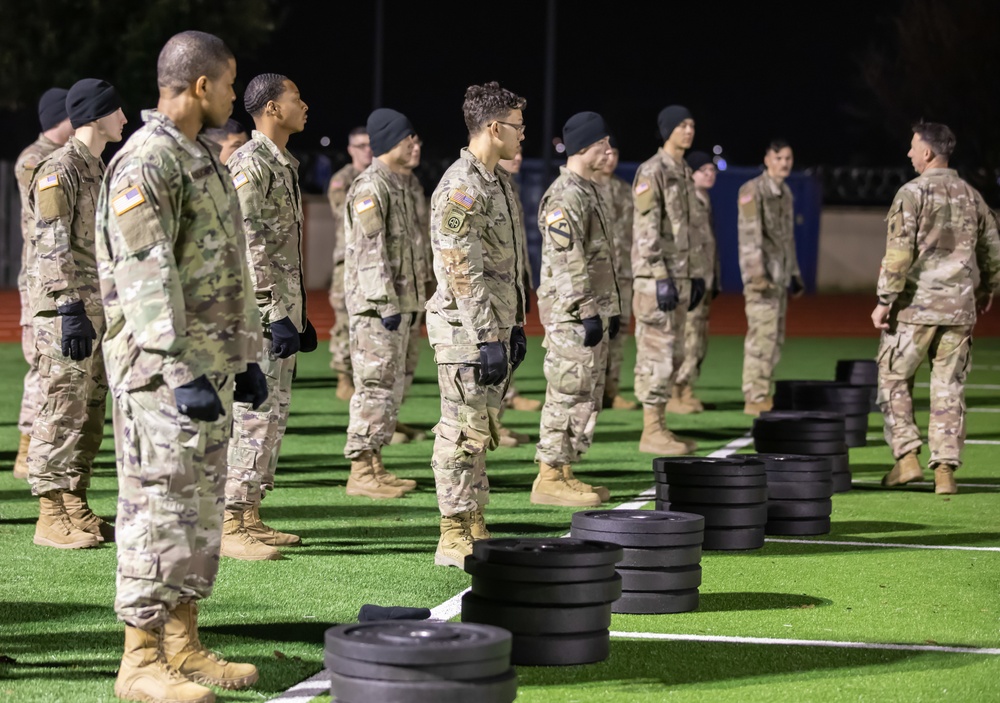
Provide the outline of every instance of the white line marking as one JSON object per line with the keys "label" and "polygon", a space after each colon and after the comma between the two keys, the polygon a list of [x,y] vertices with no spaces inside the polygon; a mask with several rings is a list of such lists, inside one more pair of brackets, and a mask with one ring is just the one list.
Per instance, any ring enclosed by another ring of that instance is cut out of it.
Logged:
{"label": "white line marking", "polygon": [[[1000,484],[988,484],[966,483],[957,483],[957,487],[982,488],[990,488],[1000,490]],[[852,480],[852,485],[869,486],[881,486],[881,481]],[[909,486],[934,486],[935,484],[929,481],[915,481],[905,484]]]}
{"label": "white line marking", "polygon": [[967,412],[974,413],[1000,413],[1000,408],[967,408]]}
{"label": "white line marking", "polygon": [[986,547],[939,545],[931,545],[896,543],[867,542],[855,541],[813,540],[776,538],[766,538],[764,542],[806,544],[820,544],[842,546],[857,546],[866,547],[944,550],[975,551],[1000,552],[1000,547]]}
{"label": "white line marking", "polygon": [[[1000,384],[967,384],[963,387],[968,390],[1000,390]],[[914,386],[922,388],[930,388],[930,383],[916,383]]]}
{"label": "white line marking", "polygon": [[977,445],[1000,445],[1000,441],[996,440],[986,440],[966,439],[965,442],[966,444]]}
{"label": "white line marking", "polygon": [[269,701],[279,701],[283,703],[308,703],[318,696],[330,694],[330,678],[325,668],[316,674],[290,688]]}

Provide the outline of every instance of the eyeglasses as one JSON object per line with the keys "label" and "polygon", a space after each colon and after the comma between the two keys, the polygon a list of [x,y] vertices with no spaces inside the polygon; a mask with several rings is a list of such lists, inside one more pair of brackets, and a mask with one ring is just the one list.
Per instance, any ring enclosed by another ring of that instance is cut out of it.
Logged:
{"label": "eyeglasses", "polygon": [[514,127],[519,135],[524,133],[525,129],[525,124],[521,123],[521,124],[512,123],[496,120],[496,123]]}
{"label": "eyeglasses", "polygon": [[364,143],[348,144],[349,147],[359,148],[362,149],[366,149],[371,148],[369,143],[368,142]]}

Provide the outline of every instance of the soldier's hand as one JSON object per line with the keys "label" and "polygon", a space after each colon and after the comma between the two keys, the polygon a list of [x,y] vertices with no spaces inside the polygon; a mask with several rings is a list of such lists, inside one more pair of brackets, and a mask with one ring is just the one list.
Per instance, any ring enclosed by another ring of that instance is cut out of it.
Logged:
{"label": "soldier's hand", "polygon": [[268,390],[265,376],[257,363],[248,363],[245,371],[236,375],[235,379],[234,400],[240,402],[250,403],[254,410],[258,409],[268,397]]}
{"label": "soldier's hand", "polygon": [[618,335],[620,331],[621,325],[621,315],[614,315],[609,320],[609,339],[615,339]]}
{"label": "soldier's hand", "polygon": [[657,306],[659,310],[667,312],[673,311],[677,306],[679,302],[679,297],[676,286],[672,278],[660,279],[656,281],[656,292]]}
{"label": "soldier's hand", "polygon": [[288,316],[269,324],[272,339],[271,348],[271,353],[279,358],[284,359],[289,357],[299,351],[300,345],[299,333]]}
{"label": "soldier's hand", "polygon": [[706,286],[704,278],[691,278],[691,296],[688,308],[689,311],[693,310],[700,304],[704,297],[706,289]]}
{"label": "soldier's hand", "polygon": [[524,359],[526,355],[526,337],[522,327],[516,326],[512,328],[510,340],[512,372],[517,369]]}
{"label": "soldier's hand", "polygon": [[311,322],[307,318],[305,329],[299,336],[300,344],[299,350],[304,353],[315,351],[318,346],[318,340],[316,331]]}
{"label": "soldier's hand", "polygon": [[386,330],[391,331],[397,331],[401,323],[402,319],[402,315],[398,313],[396,314],[381,318],[381,323]]}
{"label": "soldier's hand", "polygon": [[581,320],[584,328],[584,347],[596,347],[601,341],[603,337],[603,324],[600,316],[595,316]]}
{"label": "soldier's hand", "polygon": [[80,300],[57,308],[61,318],[62,337],[61,348],[62,354],[75,361],[81,361],[91,356],[93,352],[93,341],[97,336],[94,326],[86,315],[84,303]]}
{"label": "soldier's hand", "polygon": [[478,381],[480,386],[496,385],[502,382],[507,376],[508,363],[506,349],[501,341],[479,344],[480,358],[480,373]]}
{"label": "soldier's hand", "polygon": [[764,293],[769,291],[773,288],[773,284],[771,282],[766,276],[761,275],[759,276],[753,276],[748,284],[746,284],[746,288],[751,291],[760,293]]}
{"label": "soldier's hand", "polygon": [[790,283],[790,293],[793,298],[799,298],[805,293],[805,286],[800,276],[792,276]]}
{"label": "soldier's hand", "polygon": [[888,322],[891,308],[891,306],[879,303],[872,312],[871,317],[875,328],[881,330],[888,330],[890,326]]}
{"label": "soldier's hand", "polygon": [[202,375],[190,382],[179,387],[174,390],[176,406],[180,412],[194,420],[209,422],[214,422],[225,415],[223,405],[216,391],[206,376]]}

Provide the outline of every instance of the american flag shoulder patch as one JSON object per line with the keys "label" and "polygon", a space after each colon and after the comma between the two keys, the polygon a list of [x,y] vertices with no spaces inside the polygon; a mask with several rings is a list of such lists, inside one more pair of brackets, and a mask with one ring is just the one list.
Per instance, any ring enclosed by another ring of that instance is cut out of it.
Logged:
{"label": "american flag shoulder patch", "polygon": [[557,209],[549,213],[546,217],[546,224],[551,225],[559,221],[564,219],[565,216],[561,208],[557,208]]}
{"label": "american flag shoulder patch", "polygon": [[374,199],[370,197],[366,197],[355,202],[355,209],[358,214],[363,213],[375,207],[375,203]]}
{"label": "american flag shoulder patch", "polygon": [[145,199],[139,186],[131,186],[114,198],[111,202],[112,207],[116,215],[120,216],[145,202]]}
{"label": "american flag shoulder patch", "polygon": [[739,203],[744,205],[750,203],[753,199],[753,193],[748,193],[739,197]]}
{"label": "american flag shoulder patch", "polygon": [[467,210],[471,210],[475,201],[473,197],[461,190],[455,189],[450,196],[450,200],[458,204]]}
{"label": "american flag shoulder patch", "polygon": [[638,183],[635,187],[634,191],[636,195],[640,195],[644,193],[650,189],[650,185],[648,181],[643,181]]}
{"label": "american flag shoulder patch", "polygon": [[53,187],[59,186],[59,181],[58,174],[54,173],[39,180],[38,185],[38,191],[43,191]]}
{"label": "american flag shoulder patch", "polygon": [[248,183],[249,179],[245,171],[239,171],[233,178],[233,184],[234,188],[238,189]]}

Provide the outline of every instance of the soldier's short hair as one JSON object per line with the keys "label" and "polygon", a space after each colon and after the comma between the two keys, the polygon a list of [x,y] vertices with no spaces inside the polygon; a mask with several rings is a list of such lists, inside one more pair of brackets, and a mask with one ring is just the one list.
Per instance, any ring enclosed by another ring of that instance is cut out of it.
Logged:
{"label": "soldier's short hair", "polygon": [[791,148],[790,142],[782,138],[774,138],[769,143],[765,152],[779,152],[785,148]]}
{"label": "soldier's short hair", "polygon": [[215,80],[223,73],[229,61],[235,56],[220,38],[211,34],[193,30],[179,33],[170,38],[160,52],[157,63],[157,83],[160,88],[172,90],[174,94],[181,93],[202,76]]}
{"label": "soldier's short hair", "polygon": [[470,135],[476,135],[486,126],[496,120],[503,119],[513,110],[523,110],[526,104],[526,99],[500,86],[498,82],[493,81],[482,85],[472,85],[467,88],[463,105],[463,110],[465,122]]}
{"label": "soldier's short hair", "polygon": [[367,126],[359,126],[350,130],[348,134],[348,145],[350,145],[350,138],[363,135],[368,136]]}
{"label": "soldier's short hair", "polygon": [[950,158],[955,148],[957,141],[955,135],[947,125],[940,123],[926,122],[922,120],[912,125],[912,131],[931,148],[933,153],[946,159]]}
{"label": "soldier's short hair", "polygon": [[215,142],[219,143],[226,139],[228,136],[236,134],[249,134],[248,130],[238,121],[231,118],[221,127],[217,128],[208,128],[204,130],[205,136]]}
{"label": "soldier's short hair", "polygon": [[248,114],[255,117],[260,115],[268,103],[281,97],[285,90],[284,82],[288,80],[286,76],[274,73],[264,73],[253,78],[248,85],[244,97],[244,105]]}

